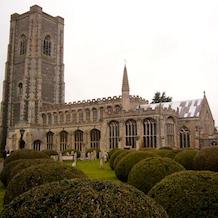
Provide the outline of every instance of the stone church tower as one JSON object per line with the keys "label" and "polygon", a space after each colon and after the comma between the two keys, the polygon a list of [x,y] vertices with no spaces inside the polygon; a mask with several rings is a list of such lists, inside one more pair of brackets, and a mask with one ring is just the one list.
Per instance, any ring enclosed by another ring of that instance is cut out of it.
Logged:
{"label": "stone church tower", "polygon": [[40,118],[39,114],[42,107],[47,105],[62,104],[64,103],[64,95],[65,91],[64,76],[63,51],[64,25],[64,19],[60,17],[53,17],[43,12],[41,7],[35,5],[30,8],[30,11],[20,15],[16,13],[11,15],[10,34],[8,49],[8,53],[5,71],[5,78],[3,84],[3,96],[1,105],[2,115],[2,128],[3,132],[2,137],[2,143],[3,147],[6,143],[7,129],[12,128],[22,123],[27,124],[31,126],[40,123]]}

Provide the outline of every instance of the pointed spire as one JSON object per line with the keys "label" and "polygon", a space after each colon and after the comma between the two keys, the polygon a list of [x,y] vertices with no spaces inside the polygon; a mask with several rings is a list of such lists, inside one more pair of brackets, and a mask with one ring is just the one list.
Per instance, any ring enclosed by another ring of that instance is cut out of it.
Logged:
{"label": "pointed spire", "polygon": [[129,85],[127,72],[126,63],[124,67],[123,77],[122,88],[122,92],[127,91],[129,91]]}

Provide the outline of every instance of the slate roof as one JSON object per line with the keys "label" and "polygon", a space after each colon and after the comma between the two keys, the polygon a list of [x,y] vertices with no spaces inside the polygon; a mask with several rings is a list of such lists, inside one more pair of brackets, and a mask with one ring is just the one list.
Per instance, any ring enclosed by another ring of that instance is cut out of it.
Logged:
{"label": "slate roof", "polygon": [[[174,102],[165,102],[160,104],[164,107],[162,108],[168,108],[170,105],[171,107],[171,108],[177,111],[178,108],[179,112],[179,117],[184,118],[190,118],[199,117],[201,109],[203,99],[197,99],[193,100],[190,100]],[[160,103],[157,103],[153,104],[146,104],[140,105],[140,108],[144,108],[145,110],[148,108],[150,108],[155,109],[158,105],[159,107]]]}

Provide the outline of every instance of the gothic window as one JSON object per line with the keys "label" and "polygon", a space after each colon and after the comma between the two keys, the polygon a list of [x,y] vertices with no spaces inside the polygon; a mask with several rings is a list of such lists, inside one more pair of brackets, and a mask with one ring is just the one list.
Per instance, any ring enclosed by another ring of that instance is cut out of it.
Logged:
{"label": "gothic window", "polygon": [[113,149],[118,147],[119,139],[119,123],[116,121],[111,121],[109,124],[109,143],[110,149]]}
{"label": "gothic window", "polygon": [[107,109],[108,114],[111,114],[113,112],[113,108],[110,106],[108,106]]}
{"label": "gothic window", "polygon": [[190,147],[190,131],[185,127],[184,127],[180,129],[180,148],[185,148]]}
{"label": "gothic window", "polygon": [[92,129],[90,133],[91,143],[91,148],[100,148],[100,135],[101,135],[100,131],[96,129]]}
{"label": "gothic window", "polygon": [[54,124],[57,124],[58,122],[58,117],[57,113],[55,113],[53,114],[54,118]]}
{"label": "gothic window", "polygon": [[47,56],[51,56],[51,38],[48,34],[44,39],[43,46],[43,54],[45,54]]}
{"label": "gothic window", "polygon": [[100,120],[103,120],[104,110],[104,108],[102,106],[100,109]]}
{"label": "gothic window", "polygon": [[83,141],[83,131],[79,130],[76,130],[75,133],[75,150],[77,150],[82,151]]}
{"label": "gothic window", "polygon": [[25,35],[23,34],[22,33],[20,40],[20,55],[22,55],[26,54],[27,46],[27,39]]}
{"label": "gothic window", "polygon": [[70,123],[70,117],[71,119],[70,114],[67,110],[65,113],[66,118],[66,122],[69,123]]}
{"label": "gothic window", "polygon": [[47,150],[53,150],[53,139],[54,133],[50,131],[47,133]]}
{"label": "gothic window", "polygon": [[144,138],[143,136],[144,142],[144,147],[146,147],[155,148],[157,145],[157,126],[155,120],[151,119],[152,118],[148,118],[146,119],[145,119],[143,123],[144,129]]}
{"label": "gothic window", "polygon": [[121,107],[118,105],[116,105],[115,108],[115,113],[119,113],[121,111]]}
{"label": "gothic window", "polygon": [[167,145],[170,147],[175,146],[174,135],[174,131],[175,127],[173,117],[172,119],[171,117],[167,119],[166,125],[167,141]]}
{"label": "gothic window", "polygon": [[67,149],[68,137],[68,133],[67,132],[63,130],[63,131],[60,132],[60,151],[63,151]]}
{"label": "gothic window", "polygon": [[61,112],[59,114],[60,123],[63,123],[64,121],[64,114],[65,113]]}
{"label": "gothic window", "polygon": [[137,130],[137,125],[135,120],[128,120],[125,125],[126,129],[126,146],[131,146],[133,148],[137,147],[136,146]]}
{"label": "gothic window", "polygon": [[92,109],[93,117],[93,122],[96,122],[98,118],[97,109],[95,108]]}
{"label": "gothic window", "polygon": [[42,117],[43,125],[46,125],[47,123],[46,115],[44,114],[42,114]]}
{"label": "gothic window", "polygon": [[77,122],[77,115],[75,111],[72,111],[72,122],[75,123]]}
{"label": "gothic window", "polygon": [[23,84],[20,82],[18,85],[18,95],[21,96],[23,92]]}
{"label": "gothic window", "polygon": [[83,121],[83,111],[81,110],[79,110],[79,123],[82,123]]}
{"label": "gothic window", "polygon": [[90,120],[90,110],[88,109],[86,109],[86,121],[89,122]]}
{"label": "gothic window", "polygon": [[50,113],[48,115],[48,124],[51,125],[52,123],[52,117]]}
{"label": "gothic window", "polygon": [[41,141],[39,140],[35,140],[33,143],[33,150],[40,151],[41,147]]}

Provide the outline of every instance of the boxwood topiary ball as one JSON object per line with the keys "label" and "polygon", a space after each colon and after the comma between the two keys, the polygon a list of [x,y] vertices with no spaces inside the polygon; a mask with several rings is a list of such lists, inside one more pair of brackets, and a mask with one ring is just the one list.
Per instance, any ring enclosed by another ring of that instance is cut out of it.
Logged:
{"label": "boxwood topiary ball", "polygon": [[44,163],[54,163],[54,160],[50,159],[21,159],[17,160],[10,162],[4,166],[1,172],[0,177],[1,180],[5,187],[6,186],[7,186],[10,180],[18,173],[22,170],[31,166]]}
{"label": "boxwood topiary ball", "polygon": [[41,164],[32,166],[27,168],[23,170],[14,177],[13,178],[9,183],[6,190],[4,198],[4,204],[7,204],[17,196],[23,193],[36,186],[46,183],[59,180],[86,177],[84,173],[80,170],[76,168],[72,167],[65,166],[59,163],[49,163],[45,164]]}
{"label": "boxwood topiary ball", "polygon": [[209,148],[204,148],[199,151],[194,158],[193,162],[194,168],[194,169],[199,170],[209,170],[213,171],[218,172],[218,147],[207,147]]}
{"label": "boxwood topiary ball", "polygon": [[151,157],[153,158],[147,158],[137,163],[131,170],[128,177],[128,183],[134,186],[142,191],[146,193],[157,183],[161,181],[164,177],[178,171],[184,170],[184,167],[175,161],[169,158]]}
{"label": "boxwood topiary ball", "polygon": [[174,218],[197,217],[204,217],[211,218],[218,217],[218,173],[213,172],[209,171],[181,171],[168,176],[164,178],[161,182],[157,184],[150,190],[148,194],[152,197],[164,207],[170,217]]}
{"label": "boxwood topiary ball", "polygon": [[112,170],[114,169],[113,166],[114,161],[119,154],[125,150],[120,149],[122,150],[118,150],[113,153],[110,158],[109,163]]}
{"label": "boxwood topiary ball", "polygon": [[130,171],[135,164],[142,160],[146,158],[158,156],[154,153],[147,151],[133,151],[122,158],[117,165],[115,169],[115,173],[118,179],[119,179],[124,182],[127,182],[128,176]]}
{"label": "boxwood topiary ball", "polygon": [[177,154],[174,159],[175,159],[175,161],[179,163],[185,167],[185,169],[189,170],[193,170],[194,169],[193,166],[193,160],[195,156],[198,152],[198,150],[194,149],[186,149],[182,151]]}
{"label": "boxwood topiary ball", "polygon": [[124,157],[130,153],[132,153],[132,151],[128,150],[124,150],[114,159],[113,168],[114,169],[116,169],[117,165],[123,157]]}
{"label": "boxwood topiary ball", "polygon": [[36,187],[14,199],[10,204],[6,205],[1,214],[1,218],[8,217],[6,218],[15,217],[74,217],[78,218],[87,217],[105,217],[109,218],[120,217],[127,218],[125,217],[144,218],[148,217],[163,218],[168,217],[164,209],[151,198],[133,187],[126,184],[117,184],[107,181],[91,181],[84,179],[75,179],[73,180],[64,180],[57,182],[55,182]]}
{"label": "boxwood topiary ball", "polygon": [[8,164],[9,162],[21,159],[40,159],[47,158],[48,160],[49,156],[42,152],[33,150],[23,149],[21,150],[17,150],[11,153],[10,156],[7,157],[4,162],[4,166]]}

